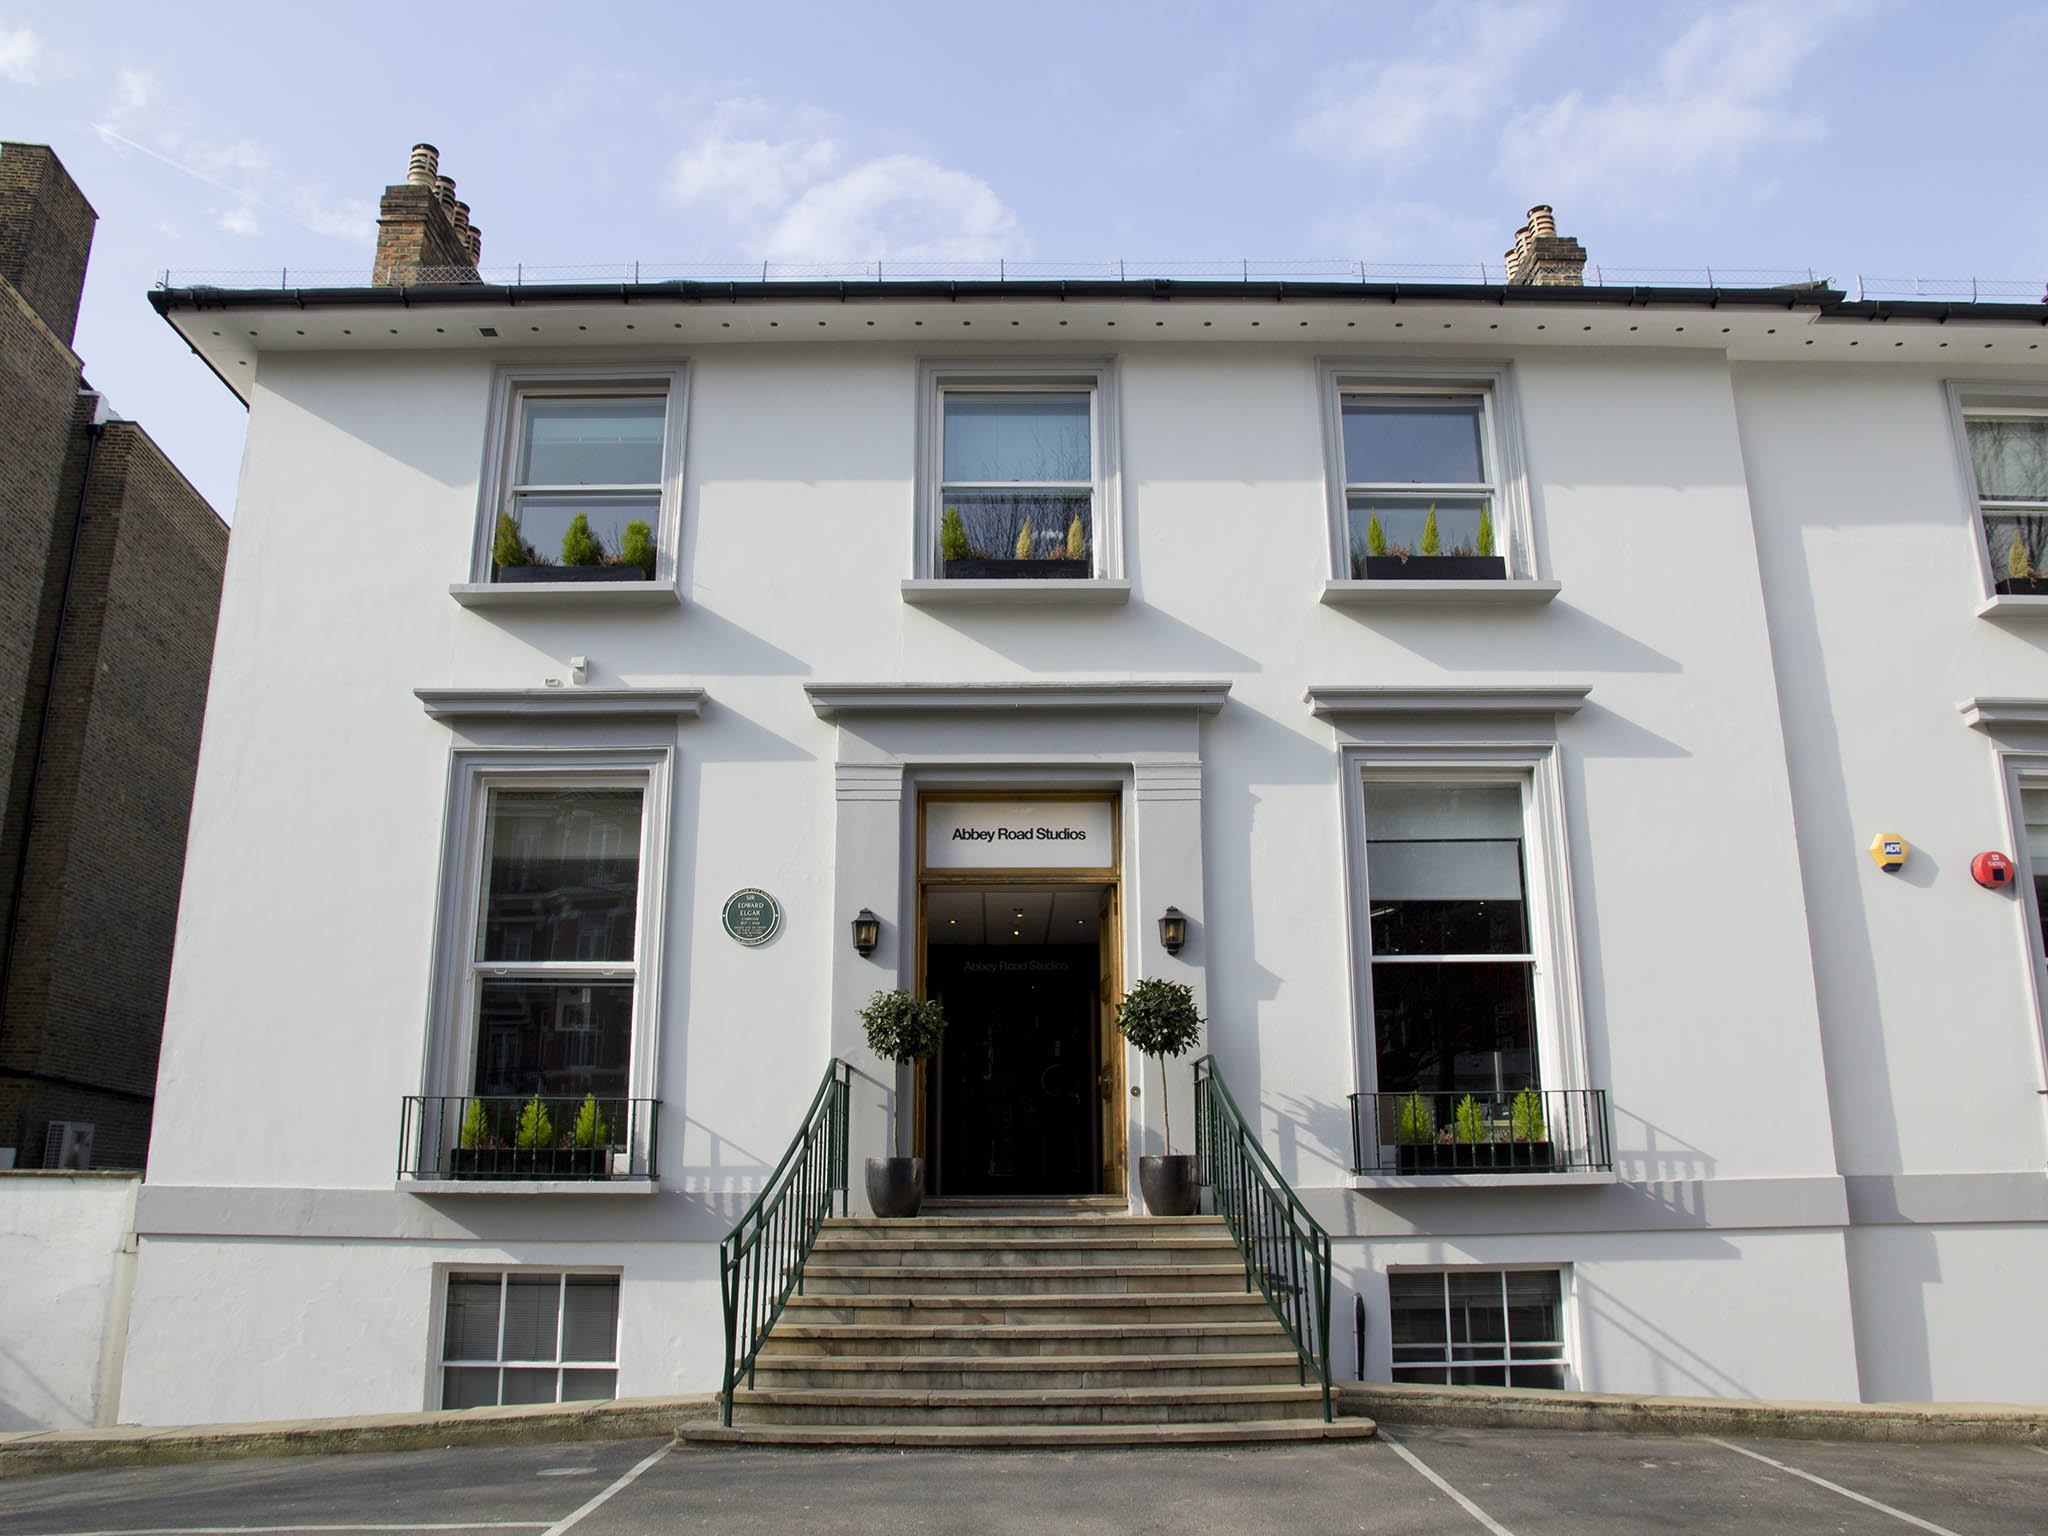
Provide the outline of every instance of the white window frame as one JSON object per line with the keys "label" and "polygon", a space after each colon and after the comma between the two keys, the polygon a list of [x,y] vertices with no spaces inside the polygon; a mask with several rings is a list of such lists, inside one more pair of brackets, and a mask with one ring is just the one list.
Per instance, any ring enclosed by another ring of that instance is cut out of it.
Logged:
{"label": "white window frame", "polygon": [[943,496],[943,399],[948,392],[1041,394],[1086,392],[1090,399],[1091,484],[1084,488],[1077,482],[1065,488],[1090,490],[1094,569],[1087,581],[1121,581],[1124,569],[1116,360],[1099,358],[1082,360],[983,361],[962,362],[926,360],[919,364],[913,580],[940,580],[945,576],[937,553]]}
{"label": "white window frame", "polygon": [[[672,810],[673,750],[665,747],[565,747],[457,750],[452,757],[437,926],[436,979],[431,992],[423,1079],[427,1096],[466,1097],[474,1093],[479,988],[484,977],[509,971],[589,974],[624,971],[634,983],[627,1097],[638,1100],[658,1099],[662,954],[667,917],[667,860]],[[578,962],[510,962],[496,967],[477,960],[488,847],[488,806],[491,789],[631,788],[643,792],[634,960],[625,966]],[[634,1144],[626,1149],[629,1169],[653,1167],[652,1116],[633,1115]]]}
{"label": "white window frame", "polygon": [[[623,1270],[604,1266],[486,1265],[453,1264],[440,1267],[433,1296],[431,1364],[425,1405],[428,1411],[443,1411],[446,1368],[498,1368],[498,1405],[503,1406],[503,1369],[555,1369],[556,1404],[562,1402],[562,1371],[573,1369],[608,1370],[614,1371],[614,1400],[618,1398],[619,1347],[624,1321]],[[564,1290],[569,1277],[608,1279],[618,1282],[619,1303],[615,1315],[612,1361],[563,1360],[561,1353],[566,1298],[558,1292],[556,1347],[554,1361],[505,1361],[504,1354],[505,1291],[511,1275],[555,1275]],[[500,1280],[498,1358],[493,1360],[446,1358],[448,1288],[450,1280],[494,1277]]]}
{"label": "white window frame", "polygon": [[2037,872],[2027,842],[2027,827],[2022,791],[2048,792],[2048,747],[2040,750],[2001,750],[1998,754],[1999,773],[2018,889],[2015,910],[2022,927],[2022,953],[2026,959],[2028,996],[2032,999],[2037,1087],[2048,1093],[2048,954],[2044,954],[2043,916],[2034,882]]}
{"label": "white window frame", "polygon": [[[658,489],[660,500],[655,526],[656,562],[652,586],[677,587],[687,405],[687,368],[682,362],[672,361],[646,364],[507,364],[493,372],[470,580],[473,585],[492,586],[492,548],[498,513],[510,510],[516,492],[535,489],[517,485],[515,465],[520,444],[524,401],[538,397],[612,395],[639,397],[665,395],[661,479],[658,487],[572,487],[577,492]],[[535,584],[541,589],[595,596],[587,583]],[[642,584],[618,583],[629,590]]]}
{"label": "white window frame", "polygon": [[1429,784],[1517,784],[1522,793],[1524,873],[1532,954],[1532,1042],[1541,1084],[1546,1091],[1591,1089],[1575,934],[1562,778],[1554,744],[1447,747],[1346,746],[1340,753],[1350,892],[1354,987],[1354,1073],[1357,1093],[1378,1093],[1364,787],[1367,780]]}
{"label": "white window frame", "polygon": [[[1358,362],[1326,359],[1318,365],[1324,436],[1330,571],[1336,581],[1353,582],[1350,566],[1349,493],[1357,488],[1407,496],[1484,494],[1490,497],[1497,552],[1504,560],[1507,581],[1538,579],[1530,495],[1521,441],[1522,430],[1512,365],[1384,361]],[[1347,481],[1342,418],[1344,397],[1377,395],[1410,399],[1429,396],[1478,397],[1482,404],[1481,454],[1491,480],[1470,485],[1415,485]]]}
{"label": "white window frame", "polygon": [[[1561,1390],[1569,1391],[1578,1389],[1579,1377],[1575,1364],[1578,1354],[1575,1276],[1571,1264],[1534,1261],[1451,1265],[1390,1265],[1385,1272],[1388,1283],[1387,1361],[1389,1382],[1401,1382],[1398,1371],[1404,1367],[1413,1370],[1505,1367],[1511,1375],[1515,1367],[1556,1364],[1561,1367]],[[1445,1358],[1440,1367],[1395,1361],[1392,1333],[1392,1280],[1398,1277],[1492,1274],[1503,1278],[1510,1271],[1555,1271],[1559,1278],[1559,1357],[1555,1360],[1513,1361],[1507,1355],[1514,1342],[1511,1335],[1503,1340],[1499,1361],[1457,1361],[1450,1359],[1447,1277],[1440,1280],[1446,1314]]]}
{"label": "white window frame", "polygon": [[[1997,593],[1995,584],[2000,574],[1993,567],[1985,527],[1986,508],[1978,484],[1966,426],[1970,419],[2048,417],[2048,385],[2020,383],[1949,380],[1945,389],[1964,505],[1971,510],[1971,524],[1983,597],[1988,601],[2016,606],[2011,598]],[[2006,504],[1995,504],[1991,515],[1996,515]]]}

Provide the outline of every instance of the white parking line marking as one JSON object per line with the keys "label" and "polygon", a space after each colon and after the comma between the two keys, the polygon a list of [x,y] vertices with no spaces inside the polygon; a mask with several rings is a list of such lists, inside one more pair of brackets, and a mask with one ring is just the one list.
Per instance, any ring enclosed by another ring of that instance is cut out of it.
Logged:
{"label": "white parking line marking", "polygon": [[638,1478],[671,1451],[672,1445],[665,1444],[640,1462],[591,1499],[570,1514],[546,1529],[543,1536],[562,1536],[581,1521]]}
{"label": "white parking line marking", "polygon": [[49,1533],[49,1536],[276,1536],[280,1533],[352,1533],[371,1532],[394,1533],[472,1531],[483,1530],[543,1530],[548,1523],[543,1521],[471,1521],[447,1523],[365,1524],[310,1524],[135,1528],[116,1530]]}
{"label": "white parking line marking", "polygon": [[1451,1485],[1382,1428],[1377,1436],[1431,1483],[1460,1506],[1493,1536],[1514,1536],[1511,1532]]}
{"label": "white parking line marking", "polygon": [[1940,1536],[1958,1536],[1955,1532],[1866,1496],[1848,1488],[1736,1444],[1714,1437],[1705,1437],[1712,1443],[1759,1461],[1824,1488],[1911,1525]]}

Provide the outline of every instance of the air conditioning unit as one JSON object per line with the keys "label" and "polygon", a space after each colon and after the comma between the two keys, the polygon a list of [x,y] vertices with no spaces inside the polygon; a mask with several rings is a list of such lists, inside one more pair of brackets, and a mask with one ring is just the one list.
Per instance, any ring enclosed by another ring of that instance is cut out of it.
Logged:
{"label": "air conditioning unit", "polygon": [[95,1129],[95,1122],[51,1121],[47,1126],[41,1166],[45,1169],[89,1169]]}

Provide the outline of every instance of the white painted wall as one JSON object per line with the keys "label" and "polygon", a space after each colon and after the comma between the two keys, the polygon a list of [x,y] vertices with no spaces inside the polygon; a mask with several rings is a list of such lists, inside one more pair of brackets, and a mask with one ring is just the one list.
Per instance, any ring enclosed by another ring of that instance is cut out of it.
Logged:
{"label": "white painted wall", "polygon": [[1857,1226],[1847,1234],[1851,1285],[1855,1300],[1856,1340],[1864,1399],[1870,1401],[1965,1401],[2038,1403],[2045,1397],[2041,1362],[2048,1357],[2048,1310],[2028,1302],[2048,1264],[2048,1228],[2040,1225],[1913,1225]]}
{"label": "white painted wall", "polygon": [[[835,906],[902,888],[886,826],[847,836],[833,792],[839,733],[810,710],[805,681],[1227,678],[1231,701],[1202,728],[1201,905],[1140,867],[1127,871],[1136,933],[1170,901],[1202,916],[1188,962],[1205,984],[1213,1049],[1286,1175],[1371,1224],[1383,1200],[1349,1195],[1347,1095],[1356,1085],[1336,740],[1302,703],[1309,684],[1492,681],[1588,683],[1590,705],[1559,729],[1590,1063],[1613,1102],[1620,1176],[1711,1212],[1715,1190],[1860,1172],[2041,1168],[2043,1140],[2013,907],[1966,884],[1967,854],[2000,841],[1987,751],[1953,711],[1969,692],[2048,693],[2036,643],[1971,616],[1971,548],[1933,375],[1909,368],[1731,367],[1717,351],[1500,348],[1517,372],[1541,573],[1564,584],[1547,610],[1336,610],[1318,603],[1327,552],[1315,347],[1268,343],[1120,345],[1128,608],[927,610],[909,606],[916,364],[944,347],[746,342],[692,348],[679,611],[472,613],[446,593],[468,571],[490,369],[484,355],[266,353],[257,382],[194,808],[150,1168],[153,1186],[376,1192],[378,1214],[348,1243],[197,1236],[145,1240],[130,1415],[192,1417],[193,1318],[243,1306],[273,1368],[217,1358],[203,1400],[209,1417],[417,1407],[442,1239],[407,1238],[420,1202],[392,1189],[401,1096],[419,1090],[450,733],[419,710],[416,686],[533,687],[587,655],[593,684],[701,683],[713,702],[679,737],[660,1066],[664,1184],[701,1195],[750,1191],[783,1149],[854,997],[902,967],[900,906],[872,967],[855,972]],[[1791,1396],[1857,1396],[1839,1202],[1775,1229],[1676,1233],[1633,1218],[1597,1237],[1488,1239],[1516,1261],[1571,1246],[1590,1286],[1586,1386],[1711,1384]],[[684,1301],[639,1342],[664,1390],[711,1386],[718,1315],[698,1249],[655,1275]],[[743,885],[775,893],[786,925],[769,946],[742,950],[718,931],[719,903]],[[1923,846],[1922,862],[1887,881],[1860,850],[1881,822]],[[513,1220],[487,1201],[466,1218],[487,1249]],[[1870,595],[1905,582],[1911,604]],[[834,868],[836,846],[872,867]]]}
{"label": "white painted wall", "polygon": [[134,1274],[131,1224],[140,1175],[12,1171],[0,1172],[0,1350],[0,1432],[80,1428],[112,1423],[119,1393],[130,1289]]}

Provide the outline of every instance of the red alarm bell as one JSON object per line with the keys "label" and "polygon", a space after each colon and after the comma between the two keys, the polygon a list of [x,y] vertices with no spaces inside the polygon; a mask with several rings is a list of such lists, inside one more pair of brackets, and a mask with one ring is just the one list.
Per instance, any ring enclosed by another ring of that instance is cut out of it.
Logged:
{"label": "red alarm bell", "polygon": [[1991,851],[1979,854],[1972,860],[1971,871],[1974,878],[1982,886],[1992,889],[1999,889],[2008,886],[2014,878],[2014,867],[2012,861],[2002,852]]}

